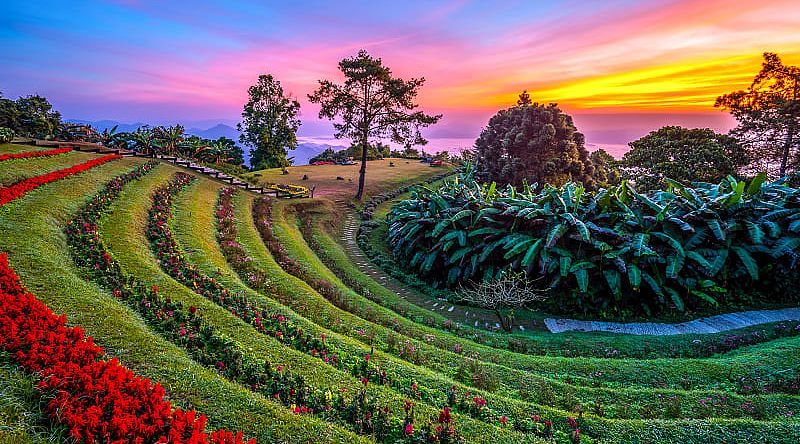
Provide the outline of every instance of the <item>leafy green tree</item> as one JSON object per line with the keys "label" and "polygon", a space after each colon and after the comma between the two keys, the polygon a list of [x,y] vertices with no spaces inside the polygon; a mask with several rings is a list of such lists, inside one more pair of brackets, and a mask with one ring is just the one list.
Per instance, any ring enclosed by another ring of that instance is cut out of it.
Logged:
{"label": "leafy green tree", "polygon": [[751,157],[758,162],[754,167],[759,170],[775,170],[771,165],[778,164],[777,174],[784,177],[790,169],[797,170],[800,166],[800,67],[784,65],[776,53],[764,52],[762,68],[747,90],[736,91],[717,98],[715,106],[729,110],[738,121],[738,125],[731,133],[742,141],[751,151]]}
{"label": "leafy green tree", "polygon": [[52,106],[46,98],[36,95],[29,95],[31,96],[21,97],[15,101],[16,111],[16,127],[10,127],[19,135],[43,139],[54,136],[59,131],[61,124],[61,115],[58,111],[54,111]]}
{"label": "leafy green tree", "polygon": [[[389,157],[390,153],[390,147],[382,143],[378,142],[368,144],[367,151],[367,160],[374,160],[385,157]],[[363,149],[360,143],[354,143],[346,150],[345,157],[359,158],[362,157]]]}
{"label": "leafy green tree", "polygon": [[607,187],[617,185],[621,182],[621,173],[619,169],[617,160],[603,149],[599,149],[590,153],[590,158],[595,168],[595,180],[598,186]]}
{"label": "leafy green tree", "polygon": [[0,92],[0,127],[8,128],[12,130],[18,130],[20,127],[20,114],[16,102],[10,99],[3,97],[2,92]]}
{"label": "leafy green tree", "polygon": [[287,157],[287,151],[297,148],[297,140],[296,133],[301,124],[298,115],[300,105],[298,101],[286,96],[280,82],[274,79],[272,75],[260,75],[256,84],[248,88],[249,100],[244,106],[242,114],[243,122],[236,125],[237,129],[241,131],[240,142],[252,148],[250,161],[254,170],[289,166],[291,162]]}
{"label": "leafy green tree", "polygon": [[631,148],[624,156],[621,162],[625,177],[634,182],[638,190],[653,190],[663,187],[667,178],[683,182],[718,182],[729,175],[737,175],[740,169],[748,163],[748,157],[746,151],[736,139],[730,136],[717,133],[710,129],[689,129],[678,126],[668,126],[655,131],[629,144]]}
{"label": "leafy green tree", "polygon": [[517,106],[499,112],[491,118],[487,126],[480,135],[475,144],[477,158],[476,175],[480,180],[497,182],[502,185],[510,184],[519,187],[526,183],[543,185],[547,183],[558,186],[571,180],[579,181],[590,188],[594,187],[594,167],[585,146],[584,136],[578,132],[570,116],[562,112],[556,104],[545,105],[536,103],[528,103],[527,93],[522,93]]}
{"label": "leafy green tree", "polygon": [[361,164],[358,188],[356,199],[361,199],[363,193],[370,138],[382,138],[389,137],[397,143],[410,143],[422,145],[428,142],[422,137],[420,129],[439,122],[441,115],[429,115],[419,111],[414,111],[418,106],[414,101],[420,88],[425,82],[424,78],[405,80],[393,77],[390,69],[382,64],[381,58],[372,58],[364,49],[355,56],[341,60],[338,67],[346,79],[343,85],[326,80],[322,80],[318,89],[308,97],[310,101],[321,105],[319,118],[340,119],[334,126],[337,138],[349,138],[362,147]]}

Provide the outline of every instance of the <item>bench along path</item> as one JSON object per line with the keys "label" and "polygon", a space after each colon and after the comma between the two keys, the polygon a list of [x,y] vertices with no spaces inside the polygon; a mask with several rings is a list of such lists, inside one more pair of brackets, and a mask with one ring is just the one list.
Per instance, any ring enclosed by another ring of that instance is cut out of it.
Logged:
{"label": "bench along path", "polygon": [[549,318],[544,321],[548,329],[552,332],[557,333],[569,331],[594,331],[620,333],[638,335],[671,335],[693,333],[700,334],[717,333],[765,323],[793,320],[800,320],[800,307],[773,310],[746,311],[713,316],[676,324],[654,323],[626,323],[556,319]]}

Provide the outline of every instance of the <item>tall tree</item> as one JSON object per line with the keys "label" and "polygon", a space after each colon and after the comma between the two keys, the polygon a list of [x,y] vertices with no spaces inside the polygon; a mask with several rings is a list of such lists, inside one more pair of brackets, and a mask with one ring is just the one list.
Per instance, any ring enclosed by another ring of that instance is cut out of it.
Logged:
{"label": "tall tree", "polygon": [[420,129],[440,121],[441,115],[430,115],[415,110],[418,106],[414,101],[420,88],[425,82],[424,78],[413,78],[408,81],[393,77],[390,69],[382,64],[381,58],[372,58],[365,50],[361,50],[356,56],[339,61],[339,68],[345,78],[344,84],[339,84],[326,80],[321,80],[319,88],[312,94],[308,96],[310,101],[322,105],[318,117],[333,120],[338,117],[341,121],[334,123],[337,138],[349,138],[361,146],[361,165],[356,199],[361,199],[363,194],[370,138],[380,139],[390,137],[395,143],[421,145],[428,143],[421,135]]}
{"label": "tall tree", "polygon": [[689,129],[678,126],[666,126],[630,143],[631,150],[626,153],[620,163],[627,179],[632,180],[640,191],[654,190],[663,187],[667,178],[683,182],[710,182],[715,183],[730,175],[736,176],[744,166],[748,164],[748,157],[746,152],[734,137],[717,133],[710,129]]}
{"label": "tall tree", "polygon": [[800,67],[784,65],[776,53],[765,52],[761,71],[756,76],[748,89],[737,91],[718,97],[714,106],[730,110],[731,114],[738,120],[738,126],[731,132],[751,149],[751,157],[768,163],[778,163],[778,175],[784,176],[790,168],[796,170],[800,165]]}
{"label": "tall tree", "polygon": [[272,75],[260,75],[256,84],[248,88],[249,100],[245,105],[242,114],[243,122],[236,125],[241,134],[239,142],[251,147],[251,164],[254,170],[290,166],[290,161],[287,157],[287,150],[294,150],[297,145],[296,133],[302,123],[297,116],[299,111],[300,105],[298,101],[286,96],[280,82],[274,79]]}
{"label": "tall tree", "polygon": [[477,158],[476,175],[481,180],[521,186],[525,183],[542,185],[547,183],[558,186],[570,180],[580,181],[589,188],[594,188],[594,166],[585,147],[584,136],[578,132],[570,116],[562,112],[556,104],[543,105],[536,103],[529,104],[530,100],[523,92],[516,106],[500,111],[490,119],[488,125],[481,133],[475,144]]}

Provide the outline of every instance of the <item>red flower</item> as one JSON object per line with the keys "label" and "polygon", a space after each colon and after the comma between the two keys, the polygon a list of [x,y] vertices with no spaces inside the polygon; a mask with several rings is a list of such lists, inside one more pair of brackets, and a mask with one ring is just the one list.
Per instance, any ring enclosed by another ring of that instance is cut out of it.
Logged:
{"label": "red flower", "polygon": [[26,193],[40,186],[81,172],[102,164],[109,161],[123,157],[119,155],[108,155],[93,159],[81,164],[75,165],[71,167],[55,171],[45,174],[25,179],[10,186],[0,189],[0,206],[17,199]]}
{"label": "red flower", "polygon": [[239,444],[244,442],[241,433],[233,434],[222,430],[207,435],[205,431],[205,417],[194,412],[173,411],[162,386],[135,375],[115,359],[101,360],[104,352],[78,327],[66,327],[66,316],[57,316],[23,287],[14,271],[9,267],[5,253],[0,255],[0,347],[16,360],[20,366],[41,378],[36,388],[50,401],[45,404],[45,411],[51,419],[64,425],[70,437],[79,442],[135,442],[208,443],[209,436],[212,444]]}
{"label": "red flower", "polygon": [[68,147],[66,148],[59,148],[47,151],[26,152],[20,153],[12,153],[0,155],[0,161],[37,157],[50,156],[70,152],[74,149]]}

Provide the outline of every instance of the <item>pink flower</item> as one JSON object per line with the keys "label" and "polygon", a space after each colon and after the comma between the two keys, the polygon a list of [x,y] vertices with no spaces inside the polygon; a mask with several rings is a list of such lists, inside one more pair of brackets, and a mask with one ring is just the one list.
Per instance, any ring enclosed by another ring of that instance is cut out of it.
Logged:
{"label": "pink flower", "polygon": [[407,435],[412,435],[413,433],[413,423],[409,423],[405,426],[404,433]]}
{"label": "pink flower", "polygon": [[500,419],[502,426],[506,426],[506,425],[508,421],[507,417],[504,415],[502,415]]}
{"label": "pink flower", "polygon": [[187,332],[185,328],[181,328],[179,331],[179,335],[182,336],[186,335]]}

